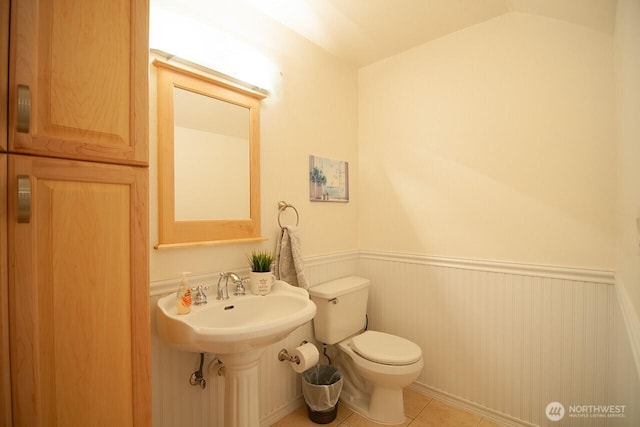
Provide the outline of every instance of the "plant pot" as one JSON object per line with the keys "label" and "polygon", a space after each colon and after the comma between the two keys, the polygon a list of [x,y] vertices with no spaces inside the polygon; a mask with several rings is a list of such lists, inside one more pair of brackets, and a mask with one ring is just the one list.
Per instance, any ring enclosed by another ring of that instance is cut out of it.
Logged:
{"label": "plant pot", "polygon": [[250,290],[253,294],[260,295],[266,295],[270,292],[272,287],[275,280],[275,275],[269,271],[270,272],[250,272]]}

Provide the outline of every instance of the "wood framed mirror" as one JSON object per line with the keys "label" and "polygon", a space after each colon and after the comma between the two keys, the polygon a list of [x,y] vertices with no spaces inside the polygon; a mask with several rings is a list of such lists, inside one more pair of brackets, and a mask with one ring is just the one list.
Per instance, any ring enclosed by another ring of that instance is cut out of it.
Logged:
{"label": "wood framed mirror", "polygon": [[157,248],[241,241],[264,240],[260,235],[260,162],[259,158],[260,102],[266,94],[247,89],[213,75],[209,75],[156,58],[153,63],[157,70],[158,141],[159,241]]}

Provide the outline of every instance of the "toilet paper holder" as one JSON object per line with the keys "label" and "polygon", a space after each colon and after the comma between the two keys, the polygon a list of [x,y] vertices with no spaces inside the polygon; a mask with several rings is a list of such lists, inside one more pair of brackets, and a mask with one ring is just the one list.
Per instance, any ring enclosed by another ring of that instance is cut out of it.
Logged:
{"label": "toilet paper holder", "polygon": [[[278,354],[278,360],[281,361],[287,361],[292,363],[299,364],[300,362],[299,358],[297,356],[291,355],[288,352],[286,348],[282,348]],[[308,341],[304,340],[299,345],[301,346],[308,343]]]}

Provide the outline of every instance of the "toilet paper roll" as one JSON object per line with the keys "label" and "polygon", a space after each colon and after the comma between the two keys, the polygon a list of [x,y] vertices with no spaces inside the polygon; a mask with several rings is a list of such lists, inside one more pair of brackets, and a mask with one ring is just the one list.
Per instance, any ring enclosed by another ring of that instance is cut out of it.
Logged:
{"label": "toilet paper roll", "polygon": [[306,343],[292,350],[291,355],[296,361],[290,362],[293,370],[298,373],[301,373],[317,364],[319,360],[319,353],[316,347],[311,343]]}

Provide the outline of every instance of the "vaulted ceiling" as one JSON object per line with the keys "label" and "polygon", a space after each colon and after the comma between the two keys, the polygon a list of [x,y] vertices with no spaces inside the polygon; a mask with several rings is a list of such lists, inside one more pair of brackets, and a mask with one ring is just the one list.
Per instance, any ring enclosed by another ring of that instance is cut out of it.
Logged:
{"label": "vaulted ceiling", "polygon": [[533,14],[561,20],[609,34],[613,34],[614,29],[616,0],[267,0],[241,0],[333,54],[357,66],[363,66],[464,28],[509,12],[517,12]]}

